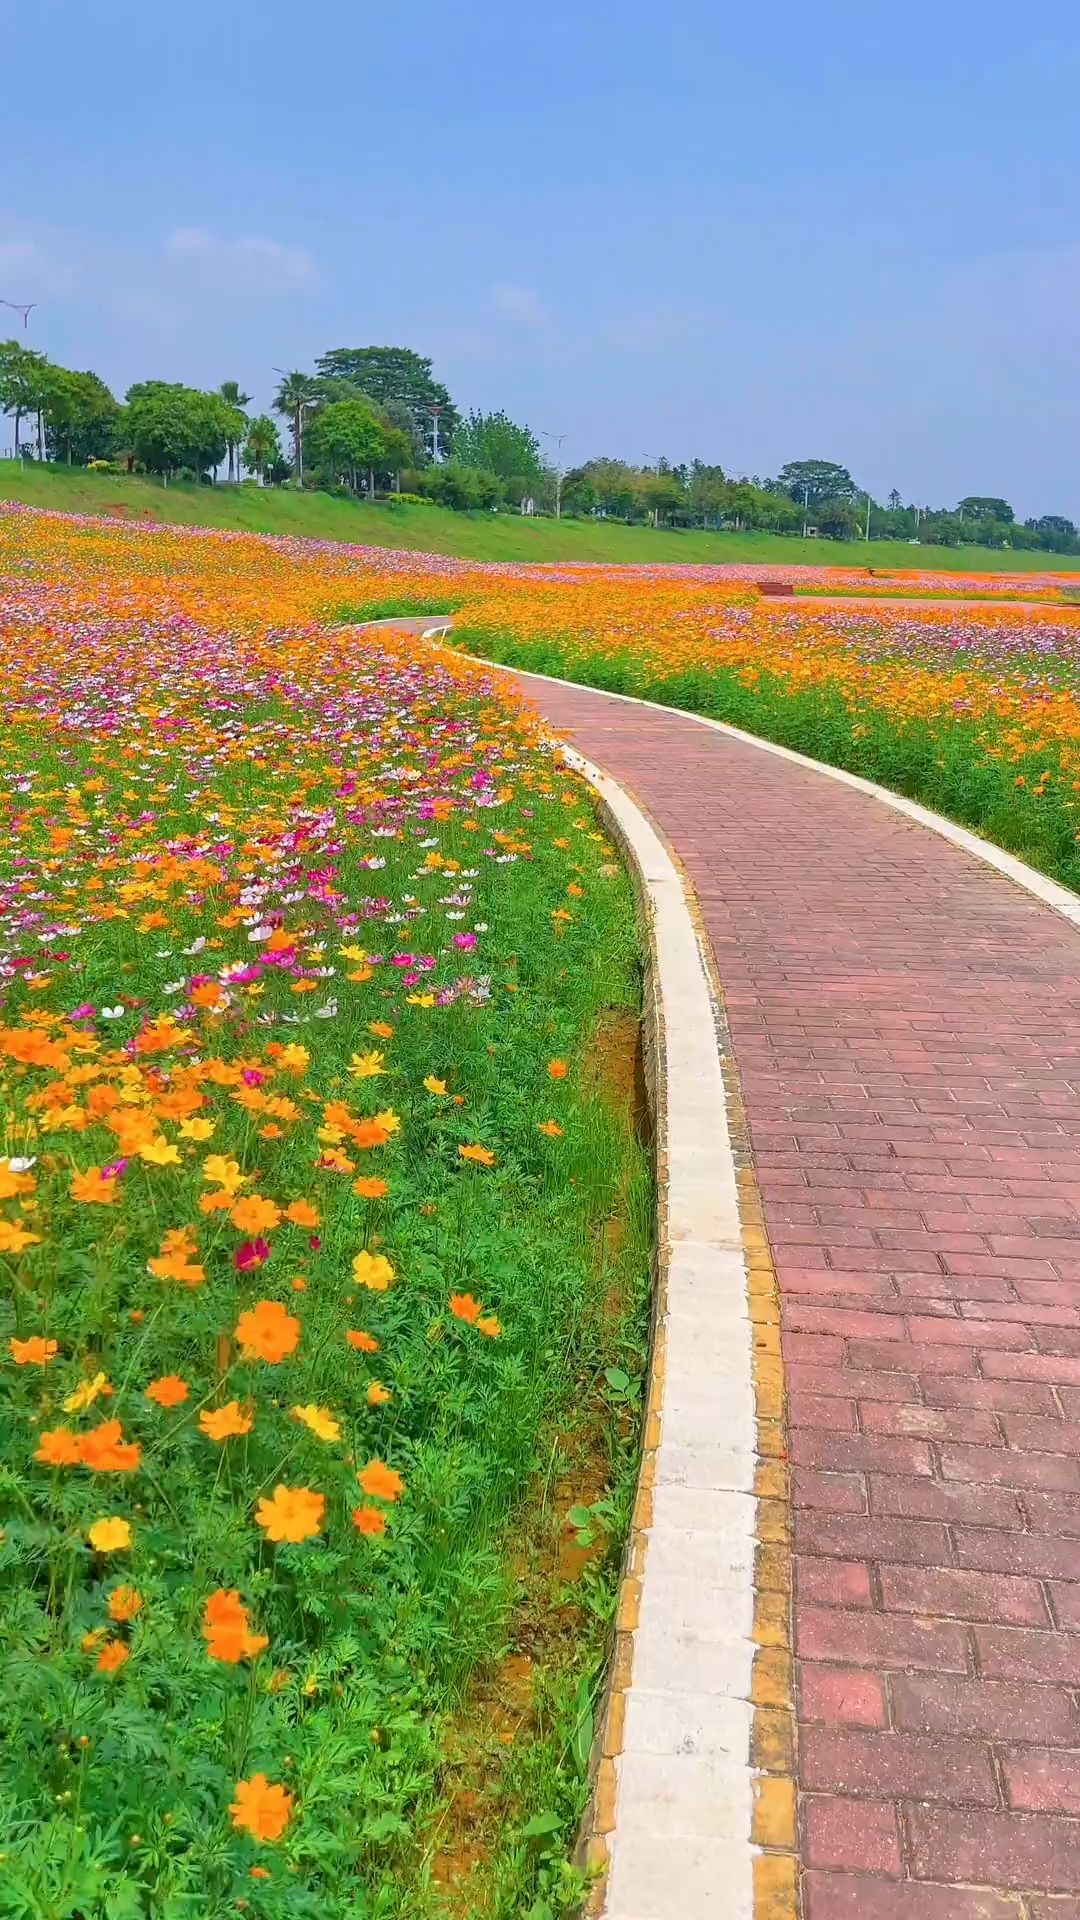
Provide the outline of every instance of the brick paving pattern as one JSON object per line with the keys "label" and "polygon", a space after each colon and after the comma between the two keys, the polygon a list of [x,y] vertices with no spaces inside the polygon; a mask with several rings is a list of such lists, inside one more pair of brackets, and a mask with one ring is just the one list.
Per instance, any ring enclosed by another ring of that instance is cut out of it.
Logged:
{"label": "brick paving pattern", "polygon": [[1080,1920],[1080,932],[967,853],[856,791],[687,720],[522,677],[522,686],[560,732],[631,791],[674,846],[695,886],[721,978],[782,1299],[793,1484],[802,1895],[806,1920]]}

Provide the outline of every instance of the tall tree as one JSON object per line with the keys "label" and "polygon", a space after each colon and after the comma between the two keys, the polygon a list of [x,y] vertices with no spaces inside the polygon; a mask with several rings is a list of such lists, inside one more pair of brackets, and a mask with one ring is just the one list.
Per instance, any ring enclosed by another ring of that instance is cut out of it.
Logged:
{"label": "tall tree", "polygon": [[220,394],[209,393],[175,384],[154,381],[138,383],[128,390],[121,429],[132,457],[150,471],[168,476],[185,467],[201,475],[220,464],[225,455],[229,435],[236,430],[236,410],[229,407]]}
{"label": "tall tree", "polygon": [[859,491],[848,469],[836,463],[822,460],[805,460],[786,463],[777,478],[792,499],[812,510],[825,500],[857,500]]}
{"label": "tall tree", "polygon": [[484,414],[474,412],[455,430],[450,449],[452,458],[463,466],[496,474],[505,484],[508,495],[519,500],[540,490],[544,477],[544,464],[537,436],[528,428],[514,424],[504,412]]}
{"label": "tall tree", "polygon": [[335,480],[346,480],[356,492],[359,473],[368,471],[370,493],[374,494],[374,470],[379,467],[386,453],[386,432],[374,408],[365,399],[335,401],[318,411],[308,429],[307,444],[310,463],[327,468]]}
{"label": "tall tree", "polygon": [[[242,415],[253,396],[241,392],[238,382],[230,380],[222,383],[218,391],[228,406]],[[236,438],[230,438],[227,445],[228,467],[228,478],[231,482],[235,476],[239,480],[240,461],[239,456],[241,440],[246,429],[242,429]]]}
{"label": "tall tree", "polygon": [[249,472],[255,473],[261,482],[265,480],[267,469],[272,469],[281,458],[282,452],[280,438],[277,427],[269,416],[263,414],[255,417],[249,422],[242,452],[243,463]]}
{"label": "tall tree", "polygon": [[293,439],[293,459],[296,484],[302,487],[304,471],[304,414],[307,409],[313,407],[319,399],[319,384],[315,377],[299,371],[294,371],[282,376],[273,403],[274,411],[289,420]]}
{"label": "tall tree", "polygon": [[48,396],[51,368],[46,356],[11,340],[0,344],[0,412],[13,416],[15,453],[19,454],[21,422],[28,417],[37,416],[39,458],[44,455],[42,414]]}
{"label": "tall tree", "polygon": [[1014,520],[1014,511],[1010,504],[1002,498],[990,496],[967,496],[959,502],[958,510],[964,519],[1010,523]]}
{"label": "tall tree", "polygon": [[108,458],[114,450],[116,429],[121,409],[105,383],[93,372],[77,372],[54,366],[49,371],[47,394],[44,407],[45,440],[48,458],[82,466],[90,460]]}
{"label": "tall tree", "polygon": [[[432,361],[405,347],[370,347],[330,350],[316,361],[317,374],[328,380],[347,380],[384,410],[396,407],[405,411],[423,447],[430,450],[433,442],[433,410],[437,410],[439,446],[448,446],[461,421],[447,389],[432,376]],[[404,424],[399,417],[392,424]]]}

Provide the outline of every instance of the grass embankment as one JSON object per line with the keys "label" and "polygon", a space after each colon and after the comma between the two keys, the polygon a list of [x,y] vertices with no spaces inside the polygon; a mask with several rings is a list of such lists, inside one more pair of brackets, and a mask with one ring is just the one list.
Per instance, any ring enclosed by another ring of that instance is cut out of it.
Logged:
{"label": "grass embankment", "polygon": [[[1049,625],[1026,625],[1006,607],[981,616],[981,631],[974,628],[972,614],[920,613],[925,635],[917,653],[890,650],[890,632],[905,623],[908,640],[912,615],[883,608],[856,638],[844,614],[806,613],[803,634],[759,612],[748,625],[687,629],[685,640],[650,642],[648,622],[614,631],[602,652],[592,634],[539,637],[500,628],[456,624],[451,643],[485,658],[718,719],[903,793],[970,828],[1080,893],[1080,720],[1075,633],[1056,634],[1065,651],[1055,654]],[[1017,637],[1009,659],[1009,633]]]}
{"label": "grass embankment", "polygon": [[0,683],[4,686],[0,1226],[0,1695],[0,1914],[87,1920],[215,1920],[240,1908],[269,1920],[561,1915],[581,1891],[570,1865],[635,1468],[650,1244],[650,1176],[628,1098],[640,960],[629,886],[580,783],[555,766],[511,701],[469,667],[435,667],[414,643],[331,634],[310,615],[325,586],[265,548],[238,565],[236,547],[41,523],[6,525]]}
{"label": "grass embankment", "polygon": [[191,526],[283,534],[443,554],[467,559],[535,563],[570,561],[616,564],[733,563],[891,568],[967,573],[1066,572],[1080,570],[1080,556],[971,548],[949,549],[889,542],[839,543],[757,533],[706,533],[581,520],[530,519],[511,514],[460,514],[436,507],[368,506],[322,494],[228,486],[163,485],[148,478],[102,475],[57,467],[26,467],[0,460],[0,498],[64,512],[95,513],[126,509],[132,516]]}

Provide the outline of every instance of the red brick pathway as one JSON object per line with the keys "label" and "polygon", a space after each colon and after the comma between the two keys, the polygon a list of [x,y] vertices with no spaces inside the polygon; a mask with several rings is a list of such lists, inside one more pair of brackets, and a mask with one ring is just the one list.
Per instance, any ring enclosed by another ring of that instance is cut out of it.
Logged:
{"label": "red brick pathway", "polygon": [[796,1611],[803,1891],[807,1920],[1080,1920],[1080,933],[965,852],[853,790],[687,720],[523,678],[523,686],[557,728],[633,792],[672,842],[694,882],[719,966],[783,1302],[796,1508]]}

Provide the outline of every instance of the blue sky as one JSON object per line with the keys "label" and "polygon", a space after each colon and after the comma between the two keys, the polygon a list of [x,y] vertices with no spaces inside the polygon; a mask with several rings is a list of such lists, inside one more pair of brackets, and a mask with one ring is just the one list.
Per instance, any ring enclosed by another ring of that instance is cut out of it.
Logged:
{"label": "blue sky", "polygon": [[0,297],[40,301],[26,338],[66,364],[95,367],[120,393],[134,378],[159,377],[210,385],[235,377],[266,405],[277,367],[308,366],[324,347],[399,342],[426,352],[462,407],[496,408],[565,438],[564,457],[707,458],[734,472],[772,473],[789,457],[839,458],[873,491],[941,505],[971,491],[1004,493],[1021,513],[1080,511],[1080,189],[1075,136],[1080,88],[1080,15],[1060,0],[1027,11],[1003,0],[913,0],[883,9],[850,0],[748,7],[745,0],[532,0],[378,0],[186,0],[182,10],[131,0],[38,0],[6,11],[0,30]]}

